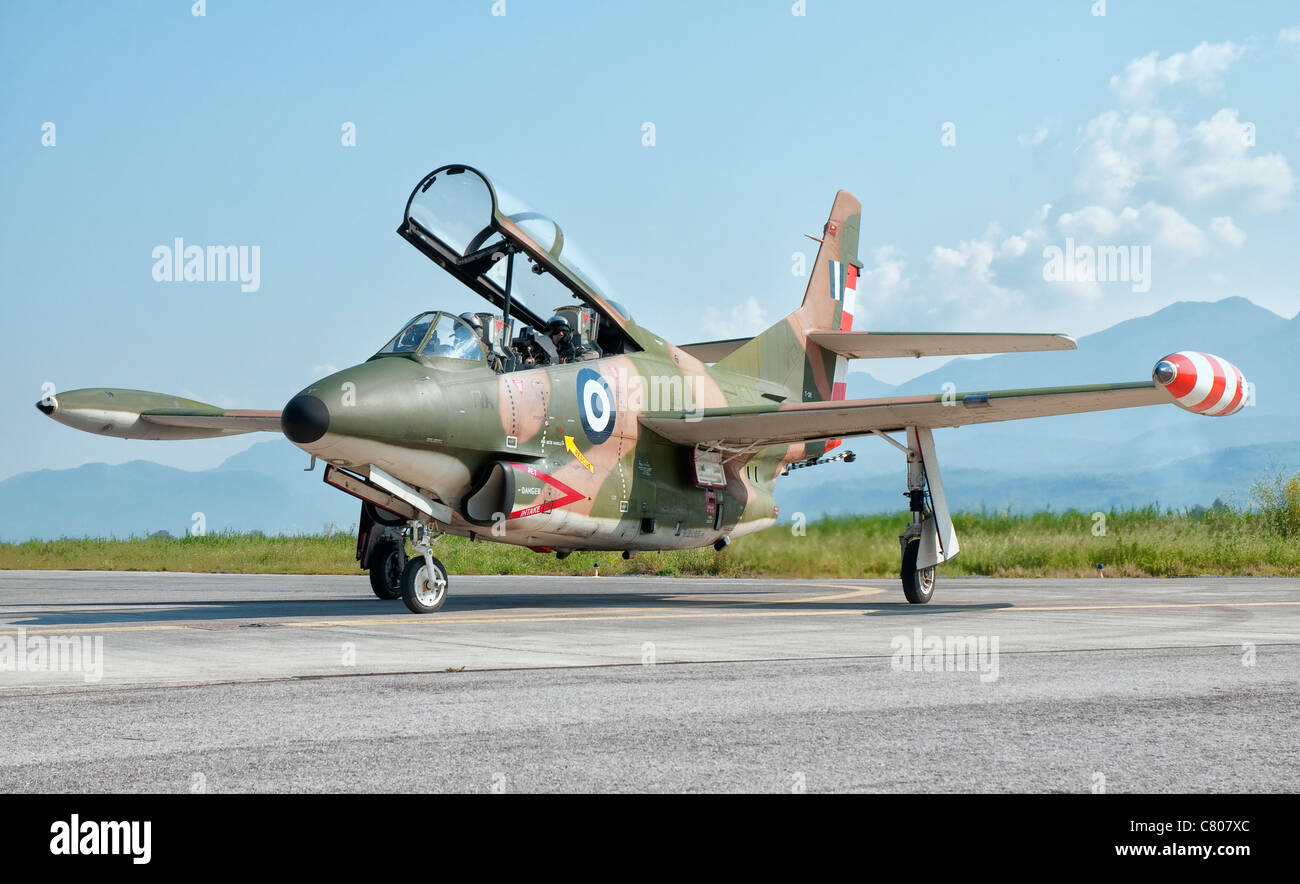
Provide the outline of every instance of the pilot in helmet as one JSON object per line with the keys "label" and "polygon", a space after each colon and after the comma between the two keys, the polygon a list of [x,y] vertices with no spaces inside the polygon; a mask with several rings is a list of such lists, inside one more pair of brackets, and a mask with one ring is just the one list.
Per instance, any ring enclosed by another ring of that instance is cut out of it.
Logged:
{"label": "pilot in helmet", "polygon": [[480,318],[470,311],[460,314],[459,318],[463,322],[456,323],[453,335],[452,354],[459,358],[477,358],[481,353],[480,343],[482,339],[483,326]]}
{"label": "pilot in helmet", "polygon": [[458,316],[463,322],[470,326],[474,333],[479,339],[483,339],[483,324],[481,319],[477,314],[470,312],[464,312]]}
{"label": "pilot in helmet", "polygon": [[571,329],[568,321],[564,316],[557,314],[551,317],[547,324],[547,332],[559,355],[561,362],[572,361],[572,348]]}

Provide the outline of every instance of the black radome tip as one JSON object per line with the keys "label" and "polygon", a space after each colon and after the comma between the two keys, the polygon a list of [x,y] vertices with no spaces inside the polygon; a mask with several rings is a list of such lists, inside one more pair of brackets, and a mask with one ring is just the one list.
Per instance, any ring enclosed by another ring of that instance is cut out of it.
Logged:
{"label": "black radome tip", "polygon": [[292,442],[299,444],[309,444],[318,440],[327,432],[330,422],[330,415],[327,407],[322,400],[314,396],[301,394],[292,398],[284,408],[281,417],[281,426],[283,434]]}

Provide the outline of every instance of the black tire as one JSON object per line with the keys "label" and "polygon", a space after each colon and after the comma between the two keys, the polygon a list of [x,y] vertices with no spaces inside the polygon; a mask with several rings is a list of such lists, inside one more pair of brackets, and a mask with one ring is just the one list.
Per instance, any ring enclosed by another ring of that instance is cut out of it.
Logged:
{"label": "black tire", "polygon": [[927,604],[933,596],[935,577],[934,566],[919,572],[916,566],[920,545],[920,537],[913,537],[908,540],[902,555],[901,577],[904,593],[910,604]]}
{"label": "black tire", "polygon": [[403,543],[391,540],[385,540],[378,543],[372,551],[368,565],[370,585],[376,597],[383,600],[394,600],[402,597],[402,577],[406,562],[406,558]]}
{"label": "black tire", "polygon": [[435,580],[441,582],[441,587],[429,586],[426,574],[427,570],[423,556],[416,555],[408,561],[402,574],[402,599],[410,611],[417,614],[430,614],[439,610],[445,602],[447,595],[448,581],[446,569],[437,558],[432,559],[436,573]]}

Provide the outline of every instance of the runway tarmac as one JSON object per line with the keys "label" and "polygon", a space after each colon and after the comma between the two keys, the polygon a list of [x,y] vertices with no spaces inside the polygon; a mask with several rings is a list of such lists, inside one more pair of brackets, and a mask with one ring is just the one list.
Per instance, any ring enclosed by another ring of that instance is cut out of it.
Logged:
{"label": "runway tarmac", "polygon": [[[510,577],[454,577],[444,611],[425,617],[371,597],[365,577],[0,571],[0,713],[8,724],[0,753],[0,787],[6,791],[1052,791],[1300,791],[1300,579],[1028,580],[941,579],[930,606],[908,606],[896,581]],[[53,671],[56,649],[66,664],[74,646],[81,655],[69,671]]]}

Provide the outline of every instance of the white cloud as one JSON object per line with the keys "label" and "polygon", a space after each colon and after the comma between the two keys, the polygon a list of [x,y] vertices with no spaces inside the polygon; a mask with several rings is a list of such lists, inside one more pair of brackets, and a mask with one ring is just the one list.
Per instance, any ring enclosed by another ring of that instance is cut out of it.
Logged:
{"label": "white cloud", "polygon": [[765,310],[752,295],[741,303],[733,305],[729,309],[721,310],[711,305],[705,307],[700,318],[700,324],[707,337],[721,339],[755,335],[770,326]]}
{"label": "white cloud", "polygon": [[1209,227],[1210,233],[1221,242],[1233,247],[1239,247],[1246,239],[1245,234],[1236,226],[1231,217],[1223,216],[1212,218]]}
{"label": "white cloud", "polygon": [[1049,134],[1049,129],[1045,126],[1040,126],[1031,135],[1026,135],[1022,133],[1017,135],[1018,142],[1023,146],[1028,146],[1035,147],[1041,145],[1046,139]]}
{"label": "white cloud", "polygon": [[1189,138],[1189,162],[1171,171],[1183,197],[1195,202],[1210,202],[1233,198],[1242,198],[1250,208],[1266,211],[1277,211],[1288,205],[1295,186],[1294,176],[1286,159],[1279,153],[1252,156],[1253,150],[1246,137],[1246,124],[1239,120],[1237,109],[1225,108],[1195,126]]}
{"label": "white cloud", "polygon": [[1279,153],[1255,155],[1247,124],[1239,119],[1237,109],[1223,107],[1209,119],[1184,128],[1160,111],[1146,110],[1133,112],[1107,111],[1091,120],[1083,129],[1082,162],[1075,180],[1076,190],[1102,205],[1118,208],[1139,196],[1212,204],[1241,200],[1247,208],[1273,212],[1289,205],[1296,179],[1286,159]]}
{"label": "white cloud", "polygon": [[899,251],[890,245],[875,248],[871,254],[872,266],[865,266],[859,275],[857,286],[858,297],[879,298],[890,298],[901,292],[906,291],[912,280],[905,276],[906,263]]}
{"label": "white cloud", "polygon": [[[1199,260],[1200,279],[1219,269],[1203,259],[1244,245],[1247,237],[1235,220],[1241,210],[1278,210],[1289,204],[1295,188],[1294,174],[1282,154],[1258,154],[1252,131],[1234,108],[1224,108],[1201,122],[1164,109],[1154,100],[1163,89],[1181,84],[1210,91],[1244,50],[1227,41],[1159,59],[1155,54],[1133,61],[1110,85],[1125,104],[1097,115],[1080,128],[1074,191],[1065,201],[1067,212],[1046,203],[1033,213],[1022,232],[1007,232],[993,222],[978,236],[933,245],[911,270],[903,252],[892,247],[876,249],[859,283],[861,324],[876,329],[993,330],[1098,329],[1116,321],[1187,295],[1186,274],[1170,276],[1167,272]],[[1143,281],[1045,280],[1048,246],[1064,249],[1069,236],[1077,246],[1129,246],[1144,257]],[[1017,139],[1026,147],[1044,142],[1056,126],[1045,125]]]}
{"label": "white cloud", "polygon": [[1124,72],[1111,77],[1110,88],[1127,104],[1141,104],[1152,101],[1161,89],[1189,82],[1202,91],[1209,91],[1222,86],[1222,75],[1244,51],[1229,40],[1218,44],[1202,43],[1189,52],[1175,53],[1163,59],[1154,51],[1129,63]]}
{"label": "white cloud", "polygon": [[1278,45],[1300,45],[1300,25],[1292,27],[1286,28],[1279,32],[1277,40]]}
{"label": "white cloud", "polygon": [[[1057,219],[1057,228],[1063,235],[1074,237],[1088,245],[1150,245],[1157,261],[1169,260],[1176,266],[1207,253],[1210,241],[1206,232],[1171,207],[1148,202],[1139,207],[1126,207],[1117,213],[1103,206],[1088,206],[1074,212],[1064,213]],[[1235,246],[1244,240],[1244,235],[1236,228],[1231,219],[1224,217],[1211,222],[1210,233],[1219,241]]]}
{"label": "white cloud", "polygon": [[1075,179],[1075,186],[1082,193],[1106,205],[1117,206],[1128,200],[1140,183],[1173,163],[1178,154],[1181,140],[1176,123],[1169,117],[1159,113],[1138,112],[1127,114],[1112,110],[1103,113],[1090,121],[1083,130],[1082,163]]}
{"label": "white cloud", "polygon": [[1018,257],[1024,254],[1027,249],[1027,241],[1023,236],[1013,235],[1004,240],[999,250],[999,256],[1003,256]]}

